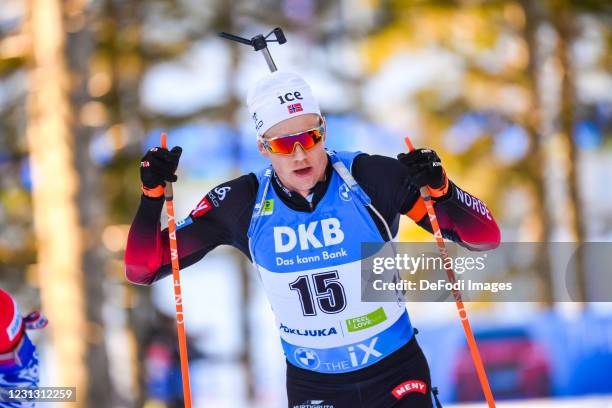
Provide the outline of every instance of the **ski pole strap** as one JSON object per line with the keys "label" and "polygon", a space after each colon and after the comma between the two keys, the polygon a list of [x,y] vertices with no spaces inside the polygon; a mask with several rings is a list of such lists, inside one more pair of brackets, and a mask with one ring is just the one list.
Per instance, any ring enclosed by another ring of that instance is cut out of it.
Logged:
{"label": "ski pole strap", "polygon": [[445,171],[443,169],[444,180],[443,184],[441,187],[437,188],[433,188],[429,186],[427,186],[428,191],[430,196],[434,198],[439,198],[444,196],[447,194],[449,187],[449,181]]}
{"label": "ski pole strap", "polygon": [[159,185],[154,188],[148,188],[141,184],[141,189],[144,195],[151,198],[158,198],[164,195],[164,187],[160,185]]}

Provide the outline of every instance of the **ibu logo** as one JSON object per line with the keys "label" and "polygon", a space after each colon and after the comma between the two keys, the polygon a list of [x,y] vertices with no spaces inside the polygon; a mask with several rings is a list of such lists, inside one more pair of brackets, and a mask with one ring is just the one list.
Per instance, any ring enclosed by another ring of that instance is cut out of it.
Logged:
{"label": "ibu logo", "polygon": [[274,237],[275,253],[281,253],[288,252],[294,249],[298,244],[301,250],[307,250],[311,248],[321,248],[324,246],[329,246],[341,243],[344,239],[344,234],[341,228],[340,221],[336,218],[322,219],[324,220],[310,222],[309,224],[299,224],[297,230],[288,226],[282,226],[274,227]]}

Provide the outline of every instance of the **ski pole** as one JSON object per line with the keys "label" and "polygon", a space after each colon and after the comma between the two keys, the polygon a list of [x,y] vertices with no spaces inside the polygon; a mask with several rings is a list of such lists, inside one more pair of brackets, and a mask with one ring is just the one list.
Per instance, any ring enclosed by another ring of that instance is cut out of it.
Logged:
{"label": "ski pole", "polygon": [[[173,197],[173,187],[171,182],[167,182],[164,191],[168,222],[168,228],[170,249],[174,291],[174,296],[176,311],[176,317],[181,371],[184,399],[184,407],[191,408],[192,404],[191,397],[187,347],[184,319],[179,268],[179,261],[176,236],[176,227],[174,214]],[[167,137],[165,132],[161,133],[161,147],[167,150]]]}
{"label": "ski pole", "polygon": [[[434,236],[441,256],[444,262],[445,269],[449,280],[453,285],[452,291],[468,345],[477,373],[483,392],[489,407],[494,408],[495,402],[474,336],[460,292],[455,287],[456,278],[450,262],[446,262],[448,258],[448,253],[445,244],[437,219],[430,194],[426,185],[420,188],[420,193],[425,205]],[[411,142],[408,136],[404,140],[410,152],[414,151],[414,147]]]}

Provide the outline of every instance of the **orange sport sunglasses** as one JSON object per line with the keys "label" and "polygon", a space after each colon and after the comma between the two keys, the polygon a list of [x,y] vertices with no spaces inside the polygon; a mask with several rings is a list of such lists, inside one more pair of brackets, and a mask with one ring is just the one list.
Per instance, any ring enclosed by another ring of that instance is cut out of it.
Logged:
{"label": "orange sport sunglasses", "polygon": [[277,137],[269,139],[259,138],[265,149],[270,153],[288,155],[293,154],[296,144],[300,144],[304,150],[308,150],[312,148],[323,140],[325,135],[325,123],[323,120],[318,127],[301,132]]}

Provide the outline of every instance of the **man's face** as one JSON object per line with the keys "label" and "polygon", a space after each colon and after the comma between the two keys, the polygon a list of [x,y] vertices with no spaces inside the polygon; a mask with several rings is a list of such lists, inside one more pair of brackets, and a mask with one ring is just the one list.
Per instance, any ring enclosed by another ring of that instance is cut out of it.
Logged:
{"label": "man's face", "polygon": [[[323,140],[309,150],[305,151],[300,144],[296,145],[293,153],[288,155],[271,153],[267,151],[260,141],[258,147],[261,154],[270,160],[275,171],[283,184],[289,189],[297,192],[305,196],[309,193],[309,191],[318,181],[323,180],[327,163],[327,157],[324,147]],[[275,138],[281,136],[297,133],[316,128],[320,123],[319,116],[314,114],[307,114],[285,120],[271,127],[264,135],[264,139]]]}

